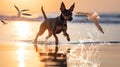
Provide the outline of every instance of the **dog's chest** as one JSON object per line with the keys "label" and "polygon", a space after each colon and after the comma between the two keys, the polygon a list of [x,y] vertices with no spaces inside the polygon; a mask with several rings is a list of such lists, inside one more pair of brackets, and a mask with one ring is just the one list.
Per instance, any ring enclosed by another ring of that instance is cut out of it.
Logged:
{"label": "dog's chest", "polygon": [[66,29],[67,25],[65,21],[64,23],[61,23],[57,24],[55,32],[57,33],[55,34],[57,34]]}

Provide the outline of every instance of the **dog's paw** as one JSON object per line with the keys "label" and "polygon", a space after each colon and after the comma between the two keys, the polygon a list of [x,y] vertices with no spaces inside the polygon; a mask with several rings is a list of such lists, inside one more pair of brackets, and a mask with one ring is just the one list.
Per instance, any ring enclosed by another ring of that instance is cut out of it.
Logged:
{"label": "dog's paw", "polygon": [[36,44],[37,42],[37,40],[35,40],[32,42]]}
{"label": "dog's paw", "polygon": [[55,42],[55,45],[58,45],[58,42]]}
{"label": "dog's paw", "polygon": [[68,41],[70,41],[70,38],[67,38]]}

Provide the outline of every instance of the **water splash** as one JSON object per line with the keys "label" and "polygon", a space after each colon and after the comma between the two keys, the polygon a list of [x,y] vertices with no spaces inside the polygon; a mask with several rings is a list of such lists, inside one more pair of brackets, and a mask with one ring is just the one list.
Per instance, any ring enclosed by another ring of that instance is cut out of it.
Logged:
{"label": "water splash", "polygon": [[98,52],[99,46],[102,44],[83,44],[81,43],[83,42],[87,42],[98,41],[100,35],[97,31],[96,29],[92,28],[88,28],[84,30],[86,30],[85,36],[86,35],[85,37],[87,38],[79,39],[81,41],[78,41],[82,44],[77,44],[78,45],[73,47],[75,48],[72,48],[70,53],[66,56],[68,56],[68,61],[69,65],[68,63],[69,66],[67,67],[100,67],[100,62],[101,64],[100,59],[100,57]]}

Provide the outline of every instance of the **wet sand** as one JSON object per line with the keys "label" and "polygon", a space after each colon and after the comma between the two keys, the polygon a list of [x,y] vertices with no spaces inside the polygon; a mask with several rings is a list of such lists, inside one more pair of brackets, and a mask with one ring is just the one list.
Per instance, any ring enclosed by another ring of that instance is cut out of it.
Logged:
{"label": "wet sand", "polygon": [[120,51],[119,53],[120,49],[120,44],[112,44],[110,45],[105,45],[100,47],[99,49],[100,53],[99,51],[100,56],[101,60],[100,58],[101,64],[101,66],[99,67],[120,67]]}
{"label": "wet sand", "polygon": [[41,64],[39,61],[39,57],[37,56],[39,56],[35,51],[33,46],[32,45],[28,45],[20,43],[17,44],[13,43],[15,44],[11,43],[12,44],[8,43],[10,44],[1,43],[0,46],[0,67],[42,67],[40,66]]}
{"label": "wet sand", "polygon": [[[1,43],[0,46],[0,67],[44,67],[44,63],[40,62],[40,58],[37,52],[36,52],[33,44],[19,43]],[[120,44],[113,44],[109,45],[103,45],[99,46],[98,50],[98,54],[100,57],[99,62],[100,60],[100,67],[119,67],[120,65]],[[74,47],[76,46],[71,45],[67,46],[72,48],[72,46]],[[55,48],[52,47],[48,47],[53,49]],[[62,46],[60,49],[62,49],[63,45]],[[65,46],[66,48],[68,47],[66,46]]]}

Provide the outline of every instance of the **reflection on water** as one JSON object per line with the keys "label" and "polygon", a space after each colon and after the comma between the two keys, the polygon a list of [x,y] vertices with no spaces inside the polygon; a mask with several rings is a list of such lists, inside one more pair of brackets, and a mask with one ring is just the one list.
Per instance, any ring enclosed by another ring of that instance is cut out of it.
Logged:
{"label": "reflection on water", "polygon": [[26,45],[25,43],[20,42],[16,44],[18,45],[17,46],[20,48],[17,50],[18,58],[17,56],[19,63],[19,67],[25,67],[25,58],[26,54],[25,56],[26,52],[26,49],[24,49]]}
{"label": "reflection on water", "polygon": [[98,47],[99,49],[98,45],[94,46],[96,45],[90,45],[88,46],[83,44],[75,47],[74,47],[68,55],[68,63],[69,67],[100,67],[100,57],[98,51]]}
{"label": "reflection on water", "polygon": [[16,50],[16,55],[17,53],[16,58],[18,62],[18,67],[40,67],[40,65],[39,58],[37,54],[33,48],[34,48],[33,45],[34,44],[31,44],[23,42],[16,42],[16,46],[19,48]]}
{"label": "reflection on water", "polygon": [[19,37],[17,38],[24,38],[22,39],[26,38],[30,37],[30,36],[32,33],[31,24],[27,22],[23,21],[18,21],[13,23],[15,27],[15,31],[13,31],[17,34],[15,35]]}

